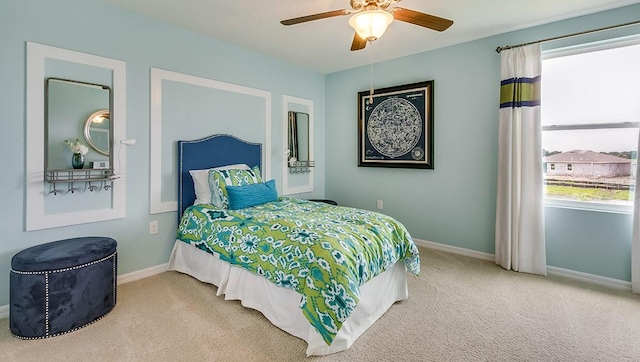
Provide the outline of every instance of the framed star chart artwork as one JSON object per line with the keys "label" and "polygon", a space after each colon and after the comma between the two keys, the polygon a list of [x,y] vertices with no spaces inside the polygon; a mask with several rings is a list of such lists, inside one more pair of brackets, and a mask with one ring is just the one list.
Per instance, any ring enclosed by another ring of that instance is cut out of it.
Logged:
{"label": "framed star chart artwork", "polygon": [[358,93],[358,141],[359,167],[388,167],[433,169],[433,148],[433,92],[434,80],[374,90],[373,95],[367,90]]}

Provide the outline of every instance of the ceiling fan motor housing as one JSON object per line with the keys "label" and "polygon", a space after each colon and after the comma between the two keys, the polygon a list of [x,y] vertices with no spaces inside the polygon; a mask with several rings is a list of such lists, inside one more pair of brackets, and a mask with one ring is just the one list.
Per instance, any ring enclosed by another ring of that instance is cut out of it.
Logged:
{"label": "ceiling fan motor housing", "polygon": [[358,11],[364,8],[371,6],[378,8],[385,9],[391,5],[391,4],[400,2],[402,0],[350,0],[350,4],[353,10]]}

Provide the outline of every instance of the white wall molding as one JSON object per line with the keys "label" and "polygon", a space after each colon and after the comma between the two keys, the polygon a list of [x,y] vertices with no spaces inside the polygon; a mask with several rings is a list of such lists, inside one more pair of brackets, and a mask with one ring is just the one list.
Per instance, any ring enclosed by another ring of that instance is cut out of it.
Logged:
{"label": "white wall molding", "polygon": [[[114,143],[126,138],[126,62],[39,44],[27,42],[26,109],[27,126],[26,133],[26,169],[25,186],[26,190],[25,223],[25,231],[30,231],[93,222],[123,218],[126,216],[126,182],[121,180],[113,182],[111,208],[52,214],[45,214],[44,162],[45,92],[44,81],[46,77],[45,64],[47,59],[52,59],[110,69],[112,73],[113,103],[113,117],[117,119],[113,127],[113,134]],[[122,149],[120,157],[123,161],[114,158],[115,170],[126,170],[126,150]]]}
{"label": "white wall molding", "polygon": [[[283,150],[288,150],[288,113],[291,108],[291,104],[300,105],[306,108],[309,115],[309,160],[314,160],[314,102],[311,100],[285,95],[283,95],[282,114],[283,112]],[[282,178],[283,182],[282,191],[282,195],[288,195],[312,192],[314,191],[313,181],[314,177],[313,171],[306,174],[306,185],[295,186],[290,186],[290,175],[287,161],[288,157],[284,154],[283,161],[283,171]]]}
{"label": "white wall molding", "polygon": [[[550,275],[560,276],[579,281],[586,282],[616,290],[631,291],[631,282],[601,276],[552,266],[547,266],[547,273]],[[418,239],[414,239],[416,245],[431,249],[469,257],[491,262],[495,262],[495,258],[494,254],[485,253],[463,248],[437,243]]]}
{"label": "white wall molding", "polygon": [[[117,284],[120,285],[153,276],[167,271],[168,263],[158,265],[118,276]],[[0,306],[0,319],[7,318],[9,317],[9,305]]]}
{"label": "white wall molding", "polygon": [[151,67],[150,86],[151,97],[150,120],[150,214],[177,211],[177,200],[171,201],[162,201],[162,103],[162,81],[166,80],[248,95],[263,98],[265,103],[265,131],[262,151],[263,159],[263,171],[265,179],[271,179],[271,92],[210,79],[159,69]]}

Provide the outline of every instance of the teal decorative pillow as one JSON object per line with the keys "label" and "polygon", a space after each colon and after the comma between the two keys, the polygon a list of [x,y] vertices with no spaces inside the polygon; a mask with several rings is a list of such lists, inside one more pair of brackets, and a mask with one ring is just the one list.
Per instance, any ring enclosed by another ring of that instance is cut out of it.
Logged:
{"label": "teal decorative pillow", "polygon": [[228,198],[226,188],[228,186],[239,186],[257,183],[262,183],[262,180],[259,169],[256,165],[253,169],[249,170],[234,169],[226,170],[209,170],[209,178],[208,178],[212,196],[211,199],[211,204],[219,208],[226,209],[228,208]]}
{"label": "teal decorative pillow", "polygon": [[276,180],[272,179],[264,183],[257,183],[240,186],[227,186],[226,189],[228,196],[229,210],[235,210],[244,208],[263,204],[269,202],[278,200],[278,196],[275,181]]}

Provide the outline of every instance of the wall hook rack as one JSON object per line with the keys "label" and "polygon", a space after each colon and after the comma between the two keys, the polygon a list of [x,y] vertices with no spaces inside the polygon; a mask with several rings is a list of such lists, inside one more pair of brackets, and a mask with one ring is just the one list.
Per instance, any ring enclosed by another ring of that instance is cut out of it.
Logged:
{"label": "wall hook rack", "polygon": [[312,167],[315,167],[315,161],[296,161],[290,160],[289,165],[289,172],[293,174],[306,173],[310,173]]}
{"label": "wall hook rack", "polygon": [[[108,191],[113,186],[112,182],[121,178],[123,176],[114,174],[113,169],[64,169],[62,170],[50,170],[46,172],[45,180],[50,184],[50,194],[56,195],[60,194],[82,192],[88,189],[90,192],[102,190]],[[67,183],[67,190],[63,191],[56,186],[62,183]],[[83,190],[73,185],[79,183],[85,185]]]}

